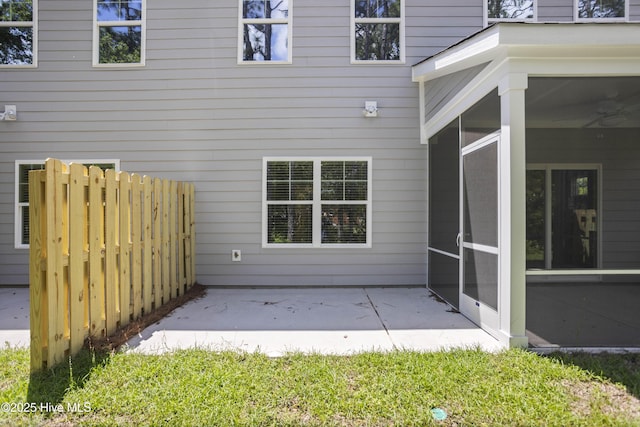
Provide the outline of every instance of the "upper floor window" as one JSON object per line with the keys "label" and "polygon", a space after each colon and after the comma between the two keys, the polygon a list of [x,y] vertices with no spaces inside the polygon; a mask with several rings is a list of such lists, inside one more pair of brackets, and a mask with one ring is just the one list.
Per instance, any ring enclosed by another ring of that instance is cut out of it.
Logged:
{"label": "upper floor window", "polygon": [[615,20],[624,20],[628,15],[627,10],[628,2],[624,0],[577,0],[575,8],[576,20],[604,20],[608,19]]}
{"label": "upper floor window", "polygon": [[0,65],[25,66],[36,66],[37,12],[37,0],[0,0]]}
{"label": "upper floor window", "polygon": [[352,62],[386,61],[397,62],[403,62],[405,54],[404,49],[404,25],[403,0],[352,0],[351,38]]}
{"label": "upper floor window", "polygon": [[240,34],[239,62],[259,62],[288,63],[292,62],[291,45],[291,7],[293,0],[239,0],[241,9],[239,30]]}
{"label": "upper floor window", "polygon": [[500,21],[527,21],[535,19],[535,0],[486,0],[486,15],[488,23]]}
{"label": "upper floor window", "polygon": [[94,53],[93,62],[94,66],[120,64],[129,65],[144,65],[145,59],[145,6],[146,0],[94,0]]}

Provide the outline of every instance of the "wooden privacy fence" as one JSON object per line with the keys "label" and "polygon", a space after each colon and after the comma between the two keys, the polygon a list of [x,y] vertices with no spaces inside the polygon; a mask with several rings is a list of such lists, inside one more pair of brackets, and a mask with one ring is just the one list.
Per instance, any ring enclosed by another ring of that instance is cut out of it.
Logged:
{"label": "wooden privacy fence", "polygon": [[87,337],[103,338],[182,294],[195,283],[195,231],[194,214],[195,196],[193,184],[152,178],[110,170],[104,172],[97,166],[86,168],[81,164],[67,165],[58,160],[48,158],[44,170],[31,171],[29,177],[31,371],[53,366],[79,351]]}

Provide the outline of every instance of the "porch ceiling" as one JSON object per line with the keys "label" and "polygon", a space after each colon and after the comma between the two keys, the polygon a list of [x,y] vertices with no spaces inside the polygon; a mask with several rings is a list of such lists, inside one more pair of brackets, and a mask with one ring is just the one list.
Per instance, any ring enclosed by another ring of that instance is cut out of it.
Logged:
{"label": "porch ceiling", "polygon": [[[526,127],[569,128],[602,127],[639,127],[640,117],[640,23],[575,24],[499,23],[481,31],[412,67],[412,79],[420,83],[421,127],[421,139],[424,143],[452,120],[498,86],[500,91],[516,88],[512,84],[519,85],[518,89],[526,89]],[[544,82],[536,81],[535,77],[545,77]],[[594,80],[586,77],[603,77]]]}

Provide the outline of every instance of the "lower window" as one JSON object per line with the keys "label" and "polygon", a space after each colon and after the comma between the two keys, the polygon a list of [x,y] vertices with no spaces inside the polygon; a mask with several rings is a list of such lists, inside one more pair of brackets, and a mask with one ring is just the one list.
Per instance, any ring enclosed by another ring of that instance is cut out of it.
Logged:
{"label": "lower window", "polygon": [[[15,164],[15,183],[16,187],[15,194],[15,206],[16,210],[15,217],[15,248],[29,248],[29,171],[34,170],[40,170],[44,169],[45,165],[44,161],[35,160],[33,161],[18,160]],[[75,163],[82,163],[85,167],[94,166],[99,166],[102,170],[113,169],[119,171],[120,164],[119,160],[76,160]],[[64,163],[70,163],[68,160]]]}
{"label": "lower window", "polygon": [[352,247],[356,246],[369,247],[371,243],[371,158],[359,158],[321,159],[315,158],[266,158],[263,164],[263,246],[270,247],[297,245],[313,247],[338,246]]}

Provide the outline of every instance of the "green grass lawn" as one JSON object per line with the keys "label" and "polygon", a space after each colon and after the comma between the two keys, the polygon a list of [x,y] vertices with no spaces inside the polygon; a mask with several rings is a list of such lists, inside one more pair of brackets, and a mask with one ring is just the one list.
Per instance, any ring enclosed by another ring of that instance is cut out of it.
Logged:
{"label": "green grass lawn", "polygon": [[[97,354],[85,351],[68,364],[30,376],[28,350],[0,350],[0,425],[123,425],[214,426],[245,425],[430,426],[488,426],[505,425],[528,426],[625,426],[640,425],[640,354],[614,355],[557,354],[545,357],[521,350],[509,350],[494,355],[475,350],[428,353],[409,352],[365,353],[346,357],[293,354],[278,359],[256,354],[193,350],[164,355],[148,356],[129,353]],[[446,420],[436,421],[431,411],[438,407],[446,412]]]}

